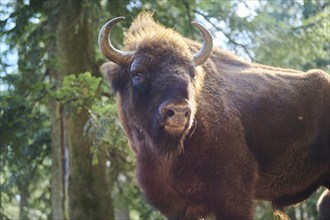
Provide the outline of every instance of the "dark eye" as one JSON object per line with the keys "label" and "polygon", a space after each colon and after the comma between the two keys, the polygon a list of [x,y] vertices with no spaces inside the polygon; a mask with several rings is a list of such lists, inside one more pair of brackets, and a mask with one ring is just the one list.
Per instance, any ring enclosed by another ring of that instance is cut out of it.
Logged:
{"label": "dark eye", "polygon": [[196,74],[195,75],[195,71],[191,71],[190,74],[191,77],[194,78],[195,78]]}
{"label": "dark eye", "polygon": [[189,75],[193,78],[195,78],[196,74],[195,72],[195,68],[193,67],[189,69]]}
{"label": "dark eye", "polygon": [[143,73],[139,72],[135,73],[134,73],[132,77],[132,82],[134,87],[137,88],[138,88],[145,83],[146,79],[145,81],[145,75]]}

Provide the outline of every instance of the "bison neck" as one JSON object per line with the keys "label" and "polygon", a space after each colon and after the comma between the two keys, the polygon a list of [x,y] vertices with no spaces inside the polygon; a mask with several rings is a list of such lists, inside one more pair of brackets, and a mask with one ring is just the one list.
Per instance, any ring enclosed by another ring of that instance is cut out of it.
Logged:
{"label": "bison neck", "polygon": [[[200,174],[202,171],[201,167],[195,167],[198,162],[198,158],[193,156],[193,149],[182,151],[179,150],[166,153],[160,153],[154,149],[154,146],[149,146],[144,142],[137,154],[137,174],[139,183],[147,200],[154,206],[162,211],[166,216],[170,216],[175,213],[184,211],[183,216],[187,212],[191,212],[200,215],[206,215],[210,212],[205,204],[206,186],[206,182],[202,179]],[[188,144],[188,148],[194,148]]]}

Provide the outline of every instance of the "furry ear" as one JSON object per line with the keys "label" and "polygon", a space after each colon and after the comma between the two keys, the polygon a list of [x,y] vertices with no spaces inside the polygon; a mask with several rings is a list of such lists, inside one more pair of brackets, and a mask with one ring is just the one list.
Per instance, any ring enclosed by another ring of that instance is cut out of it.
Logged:
{"label": "furry ear", "polygon": [[129,79],[129,77],[125,67],[122,67],[112,62],[106,62],[108,63],[104,63],[100,68],[100,70],[103,75],[109,82],[114,92],[116,92],[121,88],[125,86],[125,84]]}

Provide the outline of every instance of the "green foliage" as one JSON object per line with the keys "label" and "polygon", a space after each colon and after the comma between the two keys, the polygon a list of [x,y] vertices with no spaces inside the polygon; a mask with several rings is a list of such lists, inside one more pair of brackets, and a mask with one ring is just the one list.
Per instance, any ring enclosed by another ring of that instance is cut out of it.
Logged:
{"label": "green foliage", "polygon": [[329,15],[330,11],[329,4],[318,7],[310,2],[309,6],[314,5],[312,14],[307,15],[308,5],[302,5],[293,1],[287,1],[284,6],[278,1],[268,1],[260,10],[258,14],[253,21],[256,27],[253,37],[255,44],[254,50],[256,60],[265,64],[298,69],[306,71],[313,68],[320,68],[328,72],[330,71],[329,59],[330,55],[330,47],[329,43],[330,39],[330,22]]}
{"label": "green foliage", "polygon": [[95,101],[97,90],[102,79],[101,78],[92,76],[90,72],[85,72],[87,73],[82,73],[77,75],[73,74],[64,77],[62,87],[53,93],[52,94],[57,100],[64,104],[69,104],[74,107],[78,107],[78,108],[91,106]]}
{"label": "green foliage", "polygon": [[[0,99],[0,133],[1,165],[0,169],[1,173],[0,182],[1,195],[2,213],[12,218],[37,216],[45,219],[50,213],[50,209],[44,209],[50,205],[50,197],[49,190],[51,164],[50,155],[50,140],[49,117],[42,99],[45,88],[43,84],[35,83],[27,92],[20,87],[24,84],[20,81],[20,75],[13,74],[7,75],[1,78],[11,88],[7,91],[2,91]],[[20,211],[20,215],[11,212],[10,210],[16,210],[14,207],[18,208],[18,202],[25,204]],[[36,212],[32,210],[44,210]]]}
{"label": "green foliage", "polygon": [[[1,157],[0,176],[1,204],[0,215],[13,219],[34,219],[38,218],[45,219],[50,216],[50,192],[51,170],[50,147],[50,122],[45,99],[48,89],[48,85],[44,74],[46,63],[43,57],[45,50],[45,29],[40,6],[40,2],[28,5],[21,1],[1,1],[0,22],[1,43],[0,47],[4,49],[1,53],[0,84],[0,140]],[[13,60],[15,53],[21,54],[14,64]]]}

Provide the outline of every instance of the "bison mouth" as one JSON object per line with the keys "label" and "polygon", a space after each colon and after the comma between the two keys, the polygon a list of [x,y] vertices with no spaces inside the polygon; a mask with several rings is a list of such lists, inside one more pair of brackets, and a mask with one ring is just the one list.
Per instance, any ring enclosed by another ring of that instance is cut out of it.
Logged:
{"label": "bison mouth", "polygon": [[170,113],[171,116],[167,117],[164,121],[162,126],[165,132],[171,135],[176,136],[182,136],[186,129],[187,130],[190,125],[190,113],[186,113],[179,115],[180,114],[174,115],[172,114],[174,113]]}
{"label": "bison mouth", "polygon": [[179,136],[183,134],[186,128],[185,126],[179,125],[164,125],[164,129],[167,133]]}

